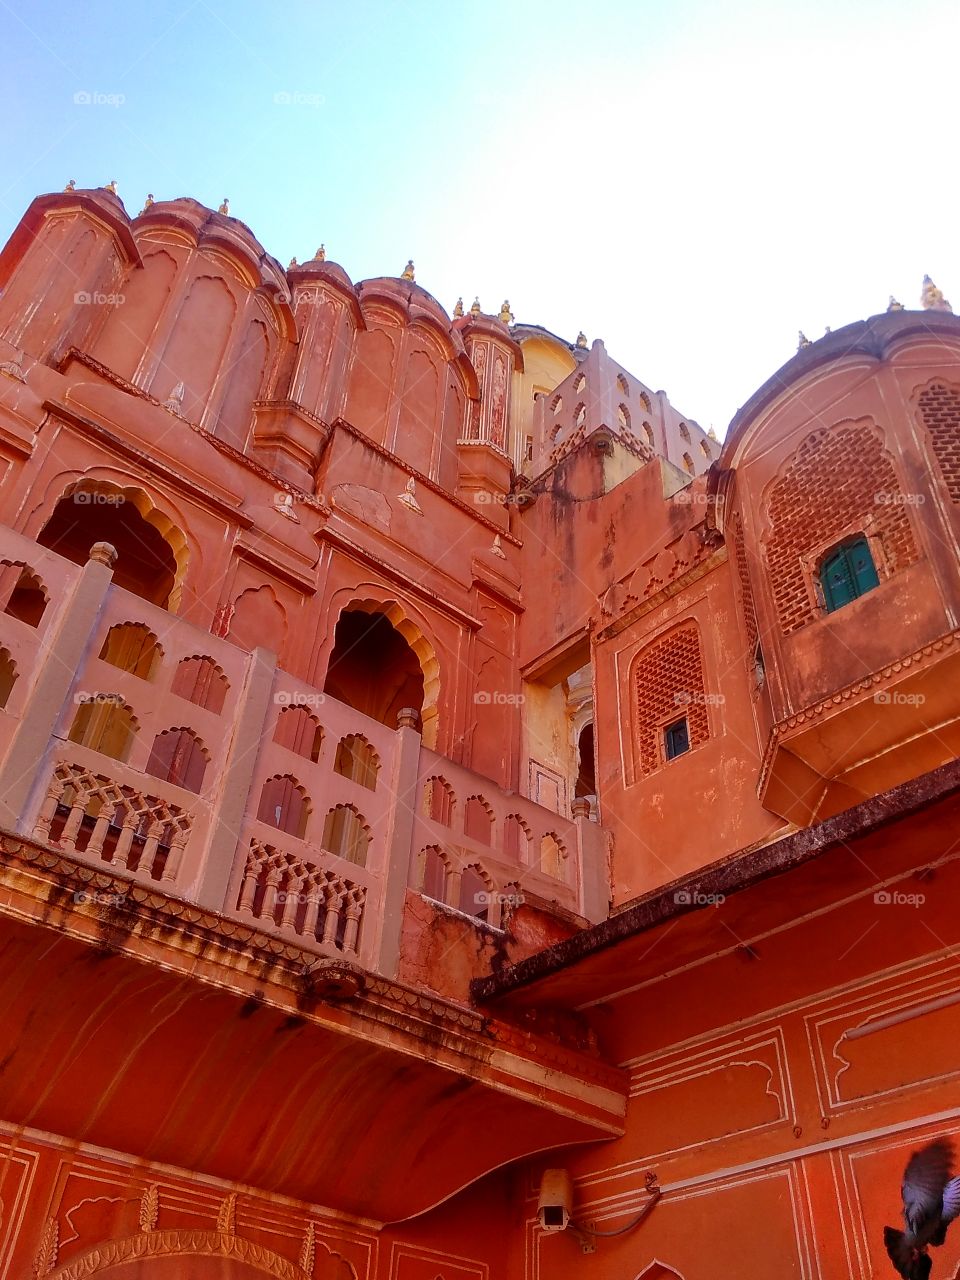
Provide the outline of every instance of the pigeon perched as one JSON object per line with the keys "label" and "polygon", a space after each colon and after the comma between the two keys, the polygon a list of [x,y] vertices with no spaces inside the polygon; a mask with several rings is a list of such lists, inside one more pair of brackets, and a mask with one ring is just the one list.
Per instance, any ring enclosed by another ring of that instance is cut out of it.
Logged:
{"label": "pigeon perched", "polygon": [[938,1139],[912,1155],[905,1168],[902,1185],[903,1213],[906,1230],[900,1231],[888,1226],[884,1228],[884,1241],[887,1252],[897,1272],[906,1280],[928,1280],[933,1265],[927,1249],[929,1245],[939,1246],[944,1243],[948,1224],[960,1215],[960,1178],[952,1175],[954,1153],[952,1144],[947,1139]]}

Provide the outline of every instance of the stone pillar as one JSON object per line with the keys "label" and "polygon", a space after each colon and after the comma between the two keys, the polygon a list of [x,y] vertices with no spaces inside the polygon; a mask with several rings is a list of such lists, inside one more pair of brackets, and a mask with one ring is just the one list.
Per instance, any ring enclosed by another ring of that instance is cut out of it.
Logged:
{"label": "stone pillar", "polygon": [[590,818],[590,801],[585,797],[574,799],[572,811],[578,837],[580,914],[592,924],[605,920],[609,913],[610,891],[606,851],[606,842],[602,828]]}
{"label": "stone pillar", "polygon": [[405,707],[398,715],[397,741],[391,790],[393,803],[386,843],[386,864],[383,870],[380,942],[376,969],[383,977],[396,978],[399,968],[402,930],[406,893],[409,883],[412,849],[413,829],[418,803],[418,786],[421,734],[417,728],[418,712]]}
{"label": "stone pillar", "polygon": [[48,761],[56,733],[78,671],[83,667],[102,606],[112,580],[112,569],[117,553],[108,543],[97,543],[58,616],[52,623],[40,655],[40,667],[0,769],[0,827],[24,834],[32,833],[49,778]]}
{"label": "stone pillar", "polygon": [[231,881],[241,833],[251,799],[251,787],[258,761],[265,723],[271,704],[277,661],[276,655],[262,648],[256,648],[251,655],[246,681],[238,705],[233,736],[217,792],[211,799],[212,817],[207,845],[200,860],[196,882],[185,889],[184,895],[202,907],[216,911],[222,910]]}

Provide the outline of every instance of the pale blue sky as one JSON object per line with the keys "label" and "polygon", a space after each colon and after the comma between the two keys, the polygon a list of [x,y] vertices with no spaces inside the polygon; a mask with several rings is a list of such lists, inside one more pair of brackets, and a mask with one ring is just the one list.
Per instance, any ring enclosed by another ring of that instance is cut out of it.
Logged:
{"label": "pale blue sky", "polygon": [[154,0],[148,5],[0,0],[3,33],[0,239],[4,240],[33,195],[76,179],[80,187],[116,181],[129,211],[138,211],[148,190],[160,199],[190,194],[215,208],[223,198],[280,262],[310,257],[321,240],[354,279],[399,272],[412,255],[420,282],[450,310],[459,293],[494,312],[508,296],[516,316],[572,338],[581,327],[653,388],[664,387],[680,410],[721,434],[736,408],[795,350],[799,327],[811,337],[885,308],[889,293],[917,307],[922,274],[928,271],[960,311],[960,181],[957,160],[960,6],[950,1],[760,3],[492,0],[487,3],[248,3],[243,0]]}

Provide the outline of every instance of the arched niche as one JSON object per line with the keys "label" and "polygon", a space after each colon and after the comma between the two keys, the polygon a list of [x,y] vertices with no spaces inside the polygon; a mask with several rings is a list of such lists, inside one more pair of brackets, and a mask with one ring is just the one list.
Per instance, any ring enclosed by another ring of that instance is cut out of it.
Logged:
{"label": "arched niche", "polygon": [[[395,729],[397,711],[410,705],[421,712],[423,743],[430,748],[436,747],[439,688],[439,664],[433,647],[419,627],[407,615],[398,602],[366,599],[353,599],[344,604],[339,613],[333,649],[329,659],[324,689],[330,696]],[[384,665],[384,644],[393,661]]]}
{"label": "arched niche", "polygon": [[108,542],[118,553],[112,580],[119,586],[157,605],[175,611],[179,604],[189,556],[185,535],[140,487],[123,487],[110,481],[85,477],[68,484],[36,538],[38,542],[77,564],[86,564],[92,546],[98,542]]}

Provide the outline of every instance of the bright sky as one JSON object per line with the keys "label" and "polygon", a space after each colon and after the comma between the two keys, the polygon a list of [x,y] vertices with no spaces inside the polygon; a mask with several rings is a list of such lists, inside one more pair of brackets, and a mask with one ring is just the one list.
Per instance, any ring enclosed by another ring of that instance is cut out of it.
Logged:
{"label": "bright sky", "polygon": [[3,28],[0,239],[4,241],[32,197],[75,178],[81,188],[116,180],[129,212],[138,211],[148,190],[159,200],[188,194],[215,208],[223,198],[279,261],[310,258],[321,240],[354,279],[398,273],[413,256],[419,282],[451,310],[458,294],[495,312],[506,297],[519,321],[538,323],[572,340],[580,327],[652,388],[664,388],[681,411],[722,434],[735,409],[796,350],[798,328],[811,337],[886,308],[889,293],[916,308],[925,271],[960,308],[960,166],[957,162],[960,7],[952,0],[797,0],[792,4],[706,0],[487,0],[483,3],[296,0],[152,0],[148,5],[69,0],[0,0]]}

